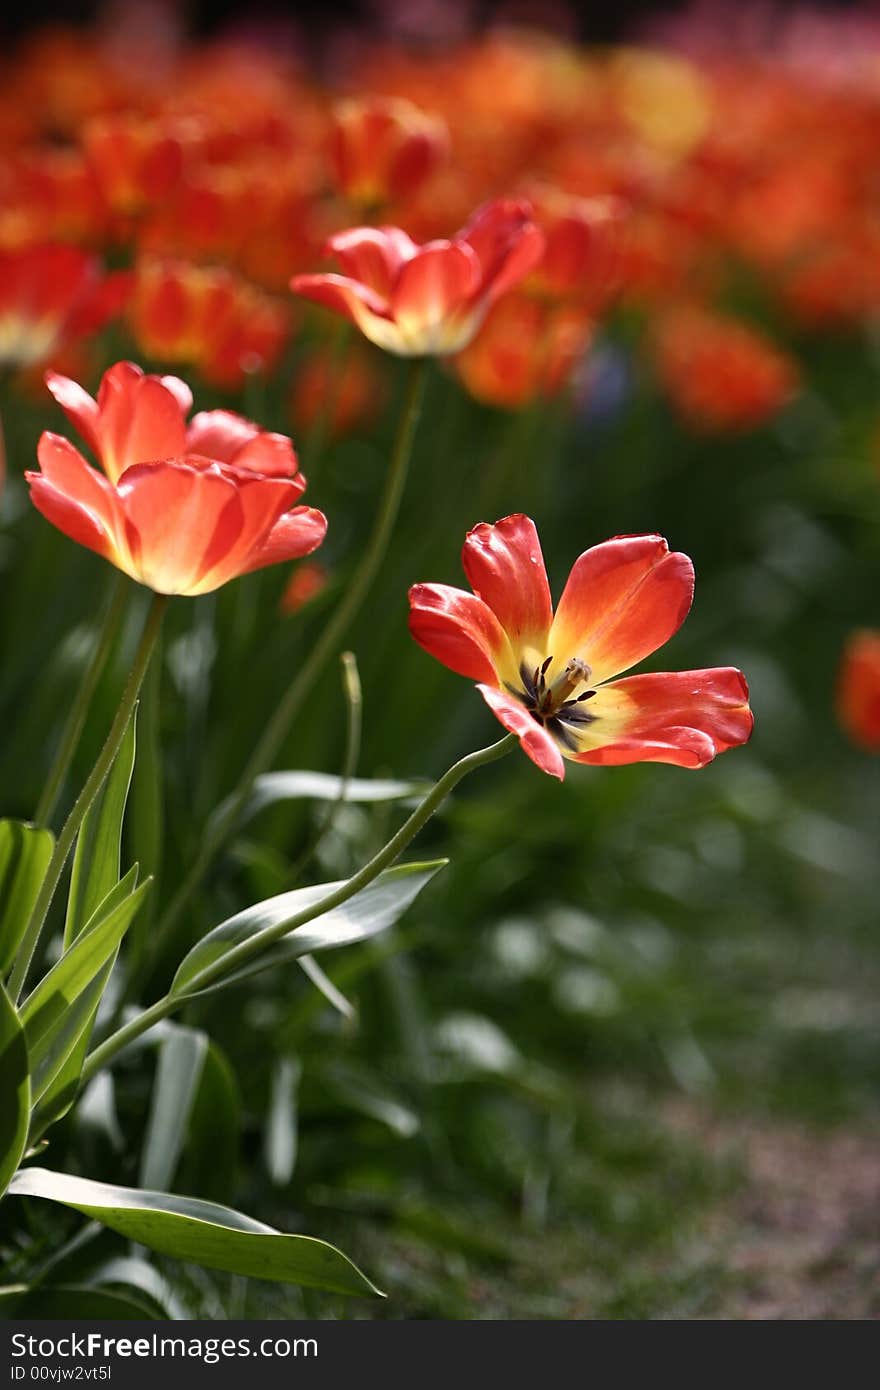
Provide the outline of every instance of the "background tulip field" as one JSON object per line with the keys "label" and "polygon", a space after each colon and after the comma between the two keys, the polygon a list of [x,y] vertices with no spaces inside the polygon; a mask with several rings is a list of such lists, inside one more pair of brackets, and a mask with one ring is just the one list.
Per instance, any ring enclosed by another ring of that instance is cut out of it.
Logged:
{"label": "background tulip field", "polygon": [[[150,1250],[67,1208],[13,1193],[0,1203],[0,1308],[6,1316],[209,1318],[868,1318],[878,1316],[880,669],[880,25],[874,8],[701,4],[643,12],[610,43],[595,44],[588,8],[375,2],[338,16],[247,10],[192,36],[173,4],[110,5],[87,26],[26,29],[0,58],[0,404],[5,451],[0,524],[0,817],[33,822],[69,711],[111,604],[123,615],[51,823],[57,829],[92,766],[113,718],[151,596],[38,515],[25,484],[42,430],[71,432],[42,379],[51,368],[95,390],[105,368],[123,359],[188,381],[198,410],[230,409],[292,439],[328,537],[311,557],[242,576],[207,595],[173,598],[141,697],[121,861],[155,876],[114,973],[95,1036],[162,993],[184,953],[217,922],[291,887],[346,879],[390,837],[424,785],[502,733],[472,686],[423,652],[407,632],[407,590],[418,581],[463,585],[460,550],[469,527],[523,511],[538,524],[555,599],[580,551],[616,535],[657,531],[694,560],[697,593],[689,619],[648,670],[736,666],[749,678],[754,737],[697,772],[672,766],[568,767],[562,784],[516,753],[462,784],[415,843],[409,858],[449,861],[386,932],[322,956],[318,980],[292,961],[197,999],[91,1079],[36,1161],[58,1172],[225,1203],[272,1227],[332,1241],[387,1297],[358,1297],[223,1272]],[[450,237],[494,198],[527,199],[547,242],[543,262],[497,301],[464,351],[431,358],[409,475],[389,547],[362,607],[298,716],[265,778],[167,929],[169,911],[270,719],[328,625],[367,541],[396,437],[411,364],[289,285],[335,267],[326,240],[354,225],[399,226],[418,242]],[[62,902],[49,916],[48,961],[61,951]]]}

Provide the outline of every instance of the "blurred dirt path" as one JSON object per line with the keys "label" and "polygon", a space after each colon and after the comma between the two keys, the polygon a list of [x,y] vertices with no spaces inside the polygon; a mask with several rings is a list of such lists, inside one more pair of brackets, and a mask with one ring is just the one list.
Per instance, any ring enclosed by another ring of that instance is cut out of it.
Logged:
{"label": "blurred dirt path", "polygon": [[712,1240],[720,1247],[724,1264],[732,1277],[729,1290],[712,1316],[727,1319],[880,1319],[880,1132],[838,1130],[822,1135],[796,1125],[778,1125],[750,1117],[739,1121],[707,1115],[695,1106],[674,1104],[669,1112],[671,1126],[698,1139],[719,1159],[733,1158],[741,1167],[745,1178],[737,1193],[711,1213]]}

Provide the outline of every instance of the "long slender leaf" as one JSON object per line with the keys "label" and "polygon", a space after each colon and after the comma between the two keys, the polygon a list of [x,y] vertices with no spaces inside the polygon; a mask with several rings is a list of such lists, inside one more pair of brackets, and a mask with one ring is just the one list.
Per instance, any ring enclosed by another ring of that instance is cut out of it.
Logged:
{"label": "long slender leaf", "polygon": [[[271,953],[272,963],[282,964],[323,949],[335,948],[367,940],[392,925],[406,910],[421,890],[447,861],[440,860],[395,866],[381,874],[372,883],[341,905],[298,928]],[[215,964],[238,944],[268,935],[267,947],[274,946],[273,932],[345,884],[342,880],[293,890],[265,900],[227,920],[201,939],[183,960],[174,978],[171,991],[183,994],[202,970]],[[233,978],[240,979],[254,971],[250,964],[244,970],[235,972]],[[264,968],[264,961],[256,964],[256,969]]]}
{"label": "long slender leaf", "polygon": [[78,835],[72,870],[64,934],[64,947],[69,947],[119,880],[122,827],[135,758],[136,738],[136,713],[135,709],[107,781],[86,816]]}
{"label": "long slender leaf", "polygon": [[295,1168],[298,1136],[297,1093],[301,1072],[301,1065],[296,1058],[283,1057],[278,1060],[273,1073],[270,1103],[266,1121],[264,1148],[267,1168],[272,1182],[278,1187],[290,1181]]}
{"label": "long slender leaf", "polygon": [[21,1010],[31,1060],[34,1100],[42,1096],[70,1056],[85,1028],[89,1027],[102,992],[106,965],[114,960],[120,943],[151,885],[149,880],[135,888],[138,870],[136,865],[109,893],[84,930],[36,987]]}
{"label": "long slender leaf", "polygon": [[2,1196],[23,1155],[27,1138],[30,1109],[30,1080],[27,1047],[22,1023],[4,988],[0,982],[0,1193]]}
{"label": "long slender leaf", "polygon": [[280,1233],[230,1208],[192,1198],[119,1187],[38,1168],[27,1168],[17,1171],[9,1188],[13,1195],[41,1198],[63,1204],[158,1252],[206,1266],[252,1277],[325,1289],[343,1294],[376,1295],[381,1293],[344,1254],[326,1242],[311,1237]]}
{"label": "long slender leaf", "polygon": [[157,1068],[139,1170],[139,1184],[145,1188],[165,1188],[173,1179],[186,1135],[192,1109],[203,1072],[208,1045],[207,1035],[200,1030],[177,1026],[171,1029],[160,1045]]}
{"label": "long slender leaf", "polygon": [[4,976],[12,964],[20,941],[28,922],[54,848],[54,836],[50,830],[19,821],[6,819],[0,821],[0,977]]}
{"label": "long slender leaf", "polygon": [[[426,789],[426,783],[388,779],[346,779],[334,774],[305,770],[282,771],[263,773],[255,781],[248,801],[242,814],[243,821],[251,818],[270,805],[289,800],[309,800],[334,801],[345,787],[346,801],[372,803],[406,800],[422,795]],[[219,818],[225,815],[227,803],[221,803],[214,814]]]}

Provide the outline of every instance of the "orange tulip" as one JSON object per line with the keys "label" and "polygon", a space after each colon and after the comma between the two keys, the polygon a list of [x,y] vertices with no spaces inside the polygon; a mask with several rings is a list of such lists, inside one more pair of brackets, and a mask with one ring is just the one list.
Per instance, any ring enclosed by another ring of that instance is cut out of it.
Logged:
{"label": "orange tulip", "polygon": [[11,251],[0,251],[0,365],[12,369],[32,367],[46,362],[64,348],[99,329],[120,310],[130,292],[130,277],[122,272],[104,276],[98,259],[74,247],[58,244],[48,244]]}
{"label": "orange tulip", "polygon": [[456,237],[419,246],[399,227],[357,227],[331,237],[327,246],[338,258],[347,274],[302,275],[292,278],[291,289],[348,317],[370,340],[389,352],[403,356],[447,355],[460,351],[472,340],[493,303],[534,269],[542,253],[544,240],[526,203],[501,199],[485,205]]}
{"label": "orange tulip", "polygon": [[279,604],[281,612],[287,615],[292,615],[298,612],[320,594],[326,587],[329,577],[328,573],[324,566],[316,562],[306,562],[296,567],[282,594]]}
{"label": "orange tulip", "polygon": [[96,118],[86,126],[83,135],[86,152],[106,201],[113,211],[128,216],[135,215],[169,197],[182,182],[187,156],[197,143],[200,131],[194,123],[164,121],[132,114],[122,114]]}
{"label": "orange tulip", "polygon": [[592,337],[592,323],[582,310],[562,304],[554,304],[514,292],[494,306],[474,341],[454,359],[455,371],[470,393],[480,401],[508,408],[518,408],[541,396],[554,396],[564,390],[574,370],[587,352]]}
{"label": "orange tulip", "polygon": [[380,411],[387,395],[387,383],[374,360],[364,352],[348,349],[343,362],[338,360],[339,355],[332,346],[313,349],[305,359],[294,380],[290,397],[290,417],[298,431],[311,428],[320,420],[323,427],[332,438],[338,438],[368,426]]}
{"label": "orange tulip", "polygon": [[226,269],[192,265],[182,261],[142,260],[137,267],[130,313],[131,325],[138,344],[147,355],[160,361],[177,362],[199,367],[206,379],[219,385],[235,387],[252,371],[271,371],[289,336],[289,317],[285,306]]}
{"label": "orange tulip", "polygon": [[38,444],[40,471],[26,473],[34,504],[61,532],[107,559],[137,581],[160,593],[195,595],[210,592],[238,575],[311,553],[323,541],[327,521],[320,511],[293,504],[306,487],[290,442],[226,411],[203,412],[186,427],[184,418],[191,400],[187,386],[176,379],[145,376],[133,363],[119,363],[106,374],[96,401],[70,380],[50,375],[50,388],[107,469],[107,475],[90,466],[69,440],[45,431]]}
{"label": "orange tulip", "polygon": [[658,325],[652,346],[659,378],[681,415],[695,428],[722,431],[756,428],[770,419],[793,397],[798,385],[798,371],[793,361],[757,330],[739,320],[701,310],[688,308],[668,313]]}
{"label": "orange tulip", "polygon": [[45,373],[48,389],[94,453],[109,481],[115,485],[131,466],[192,453],[268,476],[293,477],[299,466],[290,438],[267,431],[231,411],[219,410],[198,413],[188,425],[185,419],[192,405],[192,393],[186,383],[173,376],[146,375],[138,365],[125,361],[116,364],[104,374],[95,400],[78,383],[56,372]]}
{"label": "orange tulip", "polygon": [[625,203],[614,197],[581,198],[568,195],[549,185],[537,185],[529,189],[537,223],[544,232],[546,244],[544,254],[530,281],[543,292],[560,297],[572,295],[585,300],[594,311],[605,306],[611,298],[619,282],[620,249],[625,225]]}
{"label": "orange tulip", "polygon": [[518,736],[524,751],[542,771],[563,779],[564,759],[606,767],[648,761],[700,769],[720,753],[748,741],[753,725],[745,679],[734,667],[616,677],[651,654],[677,631],[690,610],[694,584],[693,566],[686,554],[670,552],[665,539],[656,535],[619,536],[587,550],[575,561],[555,613],[536,529],[531,519],[519,513],[491,525],[482,522],[467,535],[461,557],[473,594],[444,584],[416,584],[410,591],[410,630],[417,643],[451,670],[478,682],[477,689],[503,726]]}
{"label": "orange tulip", "polygon": [[839,670],[837,690],[837,707],[840,723],[855,743],[872,753],[880,753],[880,630],[865,629],[852,634],[845,645]]}
{"label": "orange tulip", "polygon": [[424,112],[407,100],[375,97],[343,101],[334,108],[331,157],[336,184],[346,198],[366,208],[374,208],[415,191],[448,153],[448,132],[443,121]]}

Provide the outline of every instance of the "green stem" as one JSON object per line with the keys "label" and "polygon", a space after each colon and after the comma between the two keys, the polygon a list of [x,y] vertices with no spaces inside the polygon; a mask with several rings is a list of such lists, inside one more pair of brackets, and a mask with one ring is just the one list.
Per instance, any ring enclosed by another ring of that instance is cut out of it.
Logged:
{"label": "green stem", "polygon": [[224,810],[205,831],[190,869],[156,929],[153,942],[159,950],[224,842],[237,822],[257,777],[270,767],[283,744],[293,722],[328,663],[338,649],[347,630],[364,601],[384,557],[398,515],[425,389],[428,359],[416,359],[412,364],[390,465],[371,536],[343,596],[303,665],[269,720]]}
{"label": "green stem", "polygon": [[81,736],[87,714],[109,654],[115,641],[125,608],[129,582],[125,575],[118,574],[111,599],[89,662],[68,715],[48,778],[43,789],[34,817],[37,824],[47,825],[50,821]]}
{"label": "green stem", "polygon": [[224,975],[237,970],[277,941],[305,924],[343,904],[367,886],[385,869],[391,866],[436,811],[445,798],[468,773],[497,760],[513,749],[517,743],[516,735],[507,734],[500,740],[459,760],[441,777],[400,829],[372,859],[336,890],[292,918],[260,932],[256,937],[244,941],[204,968],[190,980],[185,993],[168,993],[113,1034],[89,1055],[82,1073],[82,1085],[86,1083],[119,1052],[157,1022],[185,1004],[197,993]]}
{"label": "green stem", "polygon": [[9,986],[9,991],[14,1003],[19,998],[57,886],[83,820],[109,773],[132,715],[168,602],[168,596],[155,594],[141,637],[136,655],[108,736],[89,776],[67,818],[59,836],[19,949]]}

